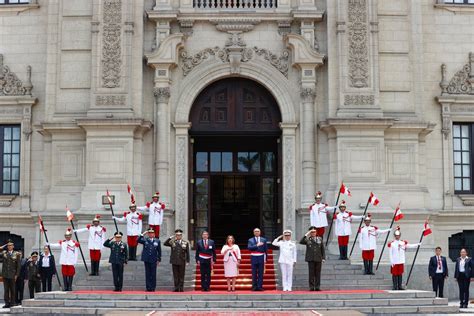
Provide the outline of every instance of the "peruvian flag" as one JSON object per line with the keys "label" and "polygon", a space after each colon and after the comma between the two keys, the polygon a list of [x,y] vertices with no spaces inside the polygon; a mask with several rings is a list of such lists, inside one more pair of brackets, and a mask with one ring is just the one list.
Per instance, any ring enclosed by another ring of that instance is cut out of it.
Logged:
{"label": "peruvian flag", "polygon": [[340,193],[348,196],[351,196],[351,193],[347,186],[345,186],[343,182],[342,184],[341,182]]}
{"label": "peruvian flag", "polygon": [[106,196],[109,203],[110,204],[114,203],[113,202],[111,198],[109,190],[107,188],[106,192]]}
{"label": "peruvian flag", "polygon": [[73,214],[68,207],[67,205],[66,207],[66,211],[67,219],[68,221],[72,221],[74,219],[74,215]]}
{"label": "peruvian flag", "polygon": [[42,232],[46,231],[45,230],[42,219],[41,215],[39,215],[38,220],[39,225],[41,233]]}
{"label": "peruvian flag", "polygon": [[398,207],[397,205],[397,207],[395,211],[394,217],[394,221],[398,221],[404,218],[404,214],[402,212],[399,205]]}
{"label": "peruvian flag", "polygon": [[369,199],[369,203],[375,206],[377,206],[380,202],[380,201],[371,191]]}
{"label": "peruvian flag", "polygon": [[424,224],[423,236],[426,236],[432,233],[432,231],[429,225],[428,220],[426,220]]}
{"label": "peruvian flag", "polygon": [[127,190],[130,195],[132,205],[133,204],[135,204],[135,197],[132,191],[131,185],[129,184],[127,184]]}

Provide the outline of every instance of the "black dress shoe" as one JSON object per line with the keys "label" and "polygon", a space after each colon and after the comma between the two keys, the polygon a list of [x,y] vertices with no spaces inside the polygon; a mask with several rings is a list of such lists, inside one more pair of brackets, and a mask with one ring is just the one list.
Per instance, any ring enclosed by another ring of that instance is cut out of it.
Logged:
{"label": "black dress shoe", "polygon": [[179,289],[174,289],[173,292],[179,292]]}
{"label": "black dress shoe", "polygon": [[12,306],[7,304],[3,306],[2,308],[6,309],[4,308],[9,308]]}
{"label": "black dress shoe", "polygon": [[322,291],[318,288],[317,288],[313,291]]}

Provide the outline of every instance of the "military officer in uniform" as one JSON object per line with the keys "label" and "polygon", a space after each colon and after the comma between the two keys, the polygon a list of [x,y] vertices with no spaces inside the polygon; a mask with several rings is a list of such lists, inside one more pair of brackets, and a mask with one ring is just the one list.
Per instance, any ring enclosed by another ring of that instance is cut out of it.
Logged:
{"label": "military officer in uniform", "polygon": [[320,201],[322,201],[322,194],[319,190],[315,197],[315,203],[309,207],[310,213],[310,220],[311,226],[315,226],[317,230],[317,236],[324,237],[325,229],[328,225],[328,211],[332,211],[338,207],[334,206],[329,207],[328,204],[324,204]]}
{"label": "military officer in uniform", "polygon": [[343,200],[339,206],[339,211],[334,214],[335,226],[335,235],[337,236],[338,240],[340,255],[339,260],[348,260],[348,255],[347,257],[349,239],[352,232],[351,225],[353,220],[358,220],[363,218],[363,216],[359,216],[355,215],[351,212],[347,211],[345,200],[344,202]]}
{"label": "military officer in uniform", "polygon": [[127,222],[127,242],[129,249],[129,261],[136,261],[137,240],[139,236],[142,232],[142,225],[143,215],[137,211],[136,205],[132,203],[129,207],[130,211],[128,212],[124,212],[124,217],[120,218],[114,216],[113,218],[120,222]]}
{"label": "military officer in uniform", "polygon": [[373,270],[373,262],[375,251],[377,247],[377,238],[383,234],[387,233],[391,231],[391,229],[380,229],[377,227],[371,225],[371,214],[369,213],[364,219],[364,224],[360,230],[360,234],[359,245],[362,252],[362,257],[364,264],[364,275],[374,275]]}
{"label": "military officer in uniform", "polygon": [[202,291],[210,291],[211,277],[211,273],[213,266],[216,261],[215,244],[213,240],[209,239],[209,234],[206,230],[201,233],[202,239],[197,242],[196,247],[195,259],[197,264],[200,266],[201,281],[201,285]]}
{"label": "military officer in uniform", "polygon": [[322,238],[319,236],[317,236],[317,230],[315,226],[311,226],[309,230],[301,240],[299,244],[305,245],[306,247],[305,261],[308,262],[309,276],[309,291],[320,291],[320,284],[322,264],[325,260],[325,250]]}
{"label": "military officer in uniform", "polygon": [[186,266],[190,261],[190,249],[189,242],[182,239],[182,235],[183,231],[180,229],[175,229],[175,235],[170,237],[164,242],[164,246],[171,247],[170,262],[172,264],[174,283],[174,292],[184,292],[184,282],[185,270]]}
{"label": "military officer in uniform", "polygon": [[282,283],[283,291],[292,291],[293,269],[297,261],[297,246],[295,242],[291,240],[291,230],[285,230],[282,235],[276,238],[272,243],[274,246],[279,247],[280,251],[279,260],[280,268],[282,275]]}
{"label": "military officer in uniform", "polygon": [[96,215],[92,221],[92,225],[88,224],[85,228],[75,230],[76,233],[89,232],[88,247],[90,252],[91,268],[90,276],[98,276],[101,257],[101,251],[103,247],[103,244],[107,238],[106,237],[106,228],[100,225],[100,215]]}
{"label": "military officer in uniform", "polygon": [[150,227],[148,231],[144,232],[139,238],[137,242],[143,245],[143,251],[142,249],[141,259],[144,263],[145,267],[146,287],[146,291],[150,292],[154,292],[156,288],[156,272],[157,266],[161,261],[161,246],[159,238],[155,238],[155,231]]}
{"label": "military officer in uniform", "polygon": [[14,244],[12,240],[8,240],[7,244],[0,247],[2,251],[1,256],[3,260],[2,272],[4,287],[4,300],[5,304],[2,308],[9,308],[15,305],[15,296],[16,298],[15,283],[17,278],[20,272],[21,256],[18,252],[14,250]]}
{"label": "military officer in uniform", "polygon": [[55,243],[49,244],[50,248],[61,249],[60,261],[62,274],[63,275],[64,289],[66,291],[72,291],[72,286],[73,280],[75,273],[75,266],[77,262],[79,251],[79,242],[72,240],[72,229],[68,228],[65,234],[65,240],[58,241],[60,243]]}
{"label": "military officer in uniform", "polygon": [[[112,266],[113,278],[115,288],[114,291],[118,292],[122,292],[123,282],[123,278],[124,264],[127,264],[128,252],[128,247],[126,243],[122,242],[122,238],[123,234],[120,232],[115,232],[114,236],[104,242],[104,247],[110,248],[110,253],[109,262]],[[115,240],[112,242],[113,238]]]}
{"label": "military officer in uniform", "polygon": [[40,269],[38,261],[38,252],[35,251],[31,253],[30,259],[27,264],[28,286],[30,299],[34,298],[35,293],[41,292],[41,280]]}
{"label": "military officer in uniform", "polygon": [[145,207],[137,207],[137,210],[142,211],[149,211],[148,224],[155,232],[155,234],[159,239],[160,233],[160,226],[162,225],[163,219],[164,211],[166,207],[164,203],[159,202],[159,192],[156,192],[152,197],[152,202],[147,202]]}

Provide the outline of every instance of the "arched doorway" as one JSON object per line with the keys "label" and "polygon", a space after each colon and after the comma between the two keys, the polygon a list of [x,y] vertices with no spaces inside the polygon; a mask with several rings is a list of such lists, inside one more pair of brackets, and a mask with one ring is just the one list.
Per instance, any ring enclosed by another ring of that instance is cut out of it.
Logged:
{"label": "arched doorway", "polygon": [[265,236],[269,238],[275,237],[280,229],[281,215],[281,191],[280,187],[281,169],[280,126],[281,116],[277,103],[271,94],[257,82],[241,78],[229,78],[215,82],[202,91],[194,102],[190,115],[191,128],[190,133],[191,141],[190,160],[192,184],[191,189],[192,204],[190,208],[191,238],[197,240],[203,230],[209,230],[218,244],[223,244],[226,235],[231,234],[235,236],[238,243],[245,243],[254,227],[261,227]]}

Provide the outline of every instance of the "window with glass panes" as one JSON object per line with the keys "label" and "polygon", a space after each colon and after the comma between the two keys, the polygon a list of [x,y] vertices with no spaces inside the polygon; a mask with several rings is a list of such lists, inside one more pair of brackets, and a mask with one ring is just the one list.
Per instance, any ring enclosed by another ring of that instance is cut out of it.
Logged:
{"label": "window with glass panes", "polygon": [[472,178],[471,163],[472,157],[471,153],[472,129],[472,124],[465,124],[455,123],[453,126],[453,150],[454,172],[454,181],[455,191],[458,193],[472,193]]}
{"label": "window with glass panes", "polygon": [[474,4],[474,0],[444,0],[444,3],[449,4]]}
{"label": "window with glass panes", "polygon": [[30,0],[0,0],[0,5],[7,4],[26,4],[30,3]]}
{"label": "window with glass panes", "polygon": [[0,149],[0,157],[3,157],[0,161],[1,178],[0,185],[0,194],[7,195],[19,195],[20,167],[20,141],[21,143],[20,134],[20,125],[0,125],[0,140],[1,144]]}

